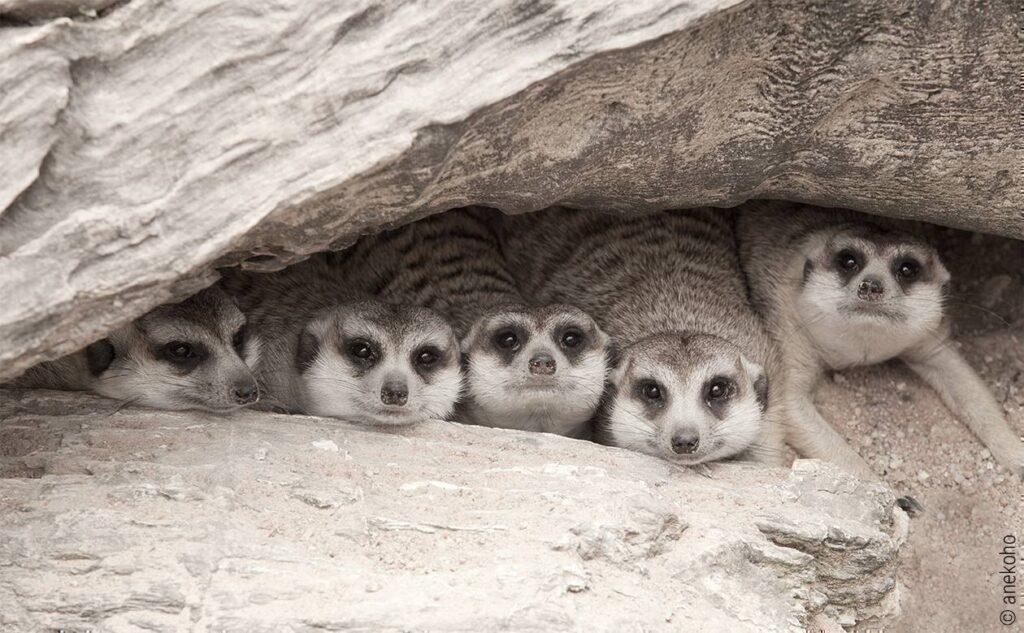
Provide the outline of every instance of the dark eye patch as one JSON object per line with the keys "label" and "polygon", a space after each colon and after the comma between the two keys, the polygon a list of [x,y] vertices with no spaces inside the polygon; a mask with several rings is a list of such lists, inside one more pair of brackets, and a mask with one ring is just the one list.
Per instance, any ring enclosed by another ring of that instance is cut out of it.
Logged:
{"label": "dark eye patch", "polygon": [[340,346],[340,350],[343,356],[356,368],[362,371],[368,370],[377,364],[381,359],[383,355],[380,346],[374,341],[368,338],[360,337],[355,337],[344,340]]}
{"label": "dark eye patch", "polygon": [[850,248],[843,248],[836,253],[833,259],[834,265],[836,270],[846,284],[861,271],[865,264],[865,257],[863,253],[856,249]]}
{"label": "dark eye patch", "polygon": [[427,344],[414,349],[410,357],[410,361],[414,369],[422,378],[426,379],[431,375],[437,371],[448,365],[449,354],[443,350],[433,345]]}
{"label": "dark eye patch", "polygon": [[649,378],[645,378],[636,381],[634,387],[634,397],[643,405],[649,416],[653,417],[659,412],[666,408],[669,398],[669,393],[665,385],[654,379]]}
{"label": "dark eye patch", "polygon": [[568,360],[574,361],[582,354],[590,348],[591,336],[587,329],[574,324],[566,324],[555,329],[552,335],[552,340],[562,351]]}
{"label": "dark eye patch", "polygon": [[526,345],[529,340],[529,335],[522,327],[515,325],[507,325],[495,328],[491,337],[491,347],[506,364],[510,363],[521,349]]}
{"label": "dark eye patch", "polygon": [[706,382],[703,387],[702,392],[703,400],[705,404],[718,419],[722,419],[729,403],[736,395],[738,391],[736,383],[733,379],[725,376],[715,376]]}
{"label": "dark eye patch", "polygon": [[893,265],[893,275],[901,285],[905,286],[913,283],[921,278],[923,271],[923,266],[919,260],[912,256],[902,256],[895,258]]}
{"label": "dark eye patch", "polygon": [[189,373],[200,364],[209,358],[209,350],[204,344],[196,341],[174,340],[157,347],[154,355],[159,359],[170,364],[175,368],[185,373]]}

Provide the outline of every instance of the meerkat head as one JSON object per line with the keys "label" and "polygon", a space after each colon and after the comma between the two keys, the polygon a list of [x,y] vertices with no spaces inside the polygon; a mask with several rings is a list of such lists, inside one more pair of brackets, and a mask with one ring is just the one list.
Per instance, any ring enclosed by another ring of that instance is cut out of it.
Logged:
{"label": "meerkat head", "polygon": [[103,395],[155,408],[175,410],[192,409],[226,411],[257,402],[260,392],[250,368],[257,362],[260,350],[259,341],[246,335],[246,318],[232,300],[216,287],[205,290],[182,302],[158,307],[132,323],[113,332],[106,338],[87,347],[85,353],[88,368],[93,377],[93,390]]}
{"label": "meerkat head", "polygon": [[509,305],[488,310],[476,320],[463,340],[463,353],[466,360],[468,411],[473,421],[492,426],[538,430],[572,435],[576,428],[589,422],[600,403],[609,365],[609,338],[585,312],[569,305],[551,305],[540,307]]}
{"label": "meerkat head", "polygon": [[599,434],[604,443],[661,457],[683,465],[692,465],[727,458],[748,449],[760,435],[763,425],[762,418],[767,402],[767,380],[763,367],[744,356],[736,346],[715,336],[663,333],[640,340],[623,351],[619,364],[610,377],[611,387]]}
{"label": "meerkat head", "polygon": [[943,318],[945,288],[950,276],[933,247],[914,237],[886,231],[867,225],[849,225],[813,234],[804,241],[800,274],[800,292],[796,307],[805,323],[821,320],[829,321],[830,330],[838,333],[835,321],[859,326],[864,325],[922,332],[933,332]]}
{"label": "meerkat head", "polygon": [[306,413],[340,418],[376,425],[408,425],[428,419],[443,419],[449,417],[461,393],[462,385],[458,343],[452,328],[437,312],[424,308],[394,306],[376,301],[367,301],[341,305],[322,311],[309,321],[300,335],[296,363],[305,394]]}

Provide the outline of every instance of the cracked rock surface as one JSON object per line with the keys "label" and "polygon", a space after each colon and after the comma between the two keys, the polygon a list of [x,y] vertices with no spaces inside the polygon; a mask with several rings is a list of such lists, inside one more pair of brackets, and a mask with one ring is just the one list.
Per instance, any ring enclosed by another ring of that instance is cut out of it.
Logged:
{"label": "cracked rock surface", "polygon": [[896,557],[908,525],[883,486],[858,482],[818,462],[798,462],[792,472],[735,464],[715,466],[709,478],[650,457],[549,435],[435,423],[397,432],[380,432],[325,419],[246,412],[228,418],[130,409],[93,396],[7,392],[0,400],[0,535],[0,630],[71,629],[177,631],[349,630],[560,631],[684,630],[797,631],[819,613],[840,624],[883,622],[899,613]]}

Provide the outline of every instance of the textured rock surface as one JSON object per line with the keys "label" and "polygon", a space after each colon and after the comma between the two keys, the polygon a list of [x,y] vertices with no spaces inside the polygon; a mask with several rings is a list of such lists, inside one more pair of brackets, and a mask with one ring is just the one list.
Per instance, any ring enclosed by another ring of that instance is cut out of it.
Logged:
{"label": "textured rock surface", "polygon": [[[248,265],[274,268],[312,251],[345,245],[358,233],[466,203],[485,203],[518,213],[558,202],[621,210],[736,203],[751,196],[780,197],[908,216],[1018,237],[1024,235],[1017,65],[1021,57],[1013,3],[868,0],[844,2],[757,0],[734,6],[728,1],[571,2],[567,0],[460,2],[267,2],[208,0],[184,3],[138,0],[106,7],[97,19],[63,18],[30,27],[0,20],[0,160],[0,294],[18,299],[0,303],[0,380],[42,359],[70,351],[144,311],[212,280],[211,265],[251,258]],[[48,5],[70,7],[71,3],[5,0],[3,9]]]}
{"label": "textured rock surface", "polygon": [[[316,193],[334,189],[357,174],[408,149],[418,131],[434,124],[455,122],[597,52],[636,44],[683,27],[698,15],[733,2],[706,0],[695,4],[657,0],[634,2],[491,2],[317,1],[294,3],[210,0],[183,3],[137,0],[109,10],[101,19],[59,19],[36,27],[0,28],[0,124],[5,172],[0,178],[0,292],[19,292],[19,302],[0,304],[0,378],[20,370],[41,356],[72,349],[129,318],[213,279],[203,270],[276,209],[300,208]],[[308,224],[320,237],[295,250],[306,253],[335,238]],[[378,213],[366,217],[385,222]]]}
{"label": "textured rock surface", "polygon": [[799,462],[792,473],[739,465],[718,465],[709,479],[649,457],[558,437],[436,423],[396,433],[377,432],[324,419],[251,413],[221,419],[120,408],[105,399],[36,393],[0,395],[0,591],[0,630],[58,629],[119,631],[238,630],[568,630],[583,631],[666,630],[790,631],[818,612],[847,625],[899,612],[895,559],[907,526],[888,489],[855,481],[815,462]]}
{"label": "textured rock surface", "polygon": [[102,12],[124,0],[0,0],[0,18],[17,23],[33,23],[44,20],[60,17],[99,17]]}

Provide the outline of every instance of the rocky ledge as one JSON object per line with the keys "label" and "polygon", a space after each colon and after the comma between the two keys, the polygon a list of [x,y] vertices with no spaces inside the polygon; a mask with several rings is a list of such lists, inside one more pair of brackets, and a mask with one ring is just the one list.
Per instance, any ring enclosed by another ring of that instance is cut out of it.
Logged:
{"label": "rocky ledge", "polygon": [[575,631],[673,630],[800,631],[811,620],[849,625],[882,621],[898,616],[897,555],[908,525],[888,488],[855,480],[817,461],[798,461],[792,471],[745,464],[720,464],[701,474],[650,457],[565,438],[436,422],[397,431],[378,431],[327,419],[245,412],[227,417],[131,409],[94,396],[41,392],[1,392],[0,402],[0,508],[0,630],[201,631],[324,630]]}

